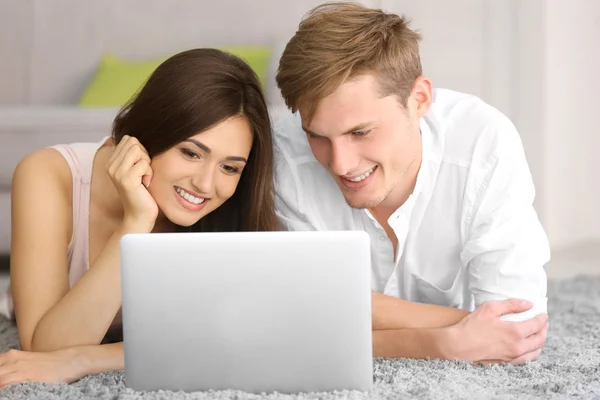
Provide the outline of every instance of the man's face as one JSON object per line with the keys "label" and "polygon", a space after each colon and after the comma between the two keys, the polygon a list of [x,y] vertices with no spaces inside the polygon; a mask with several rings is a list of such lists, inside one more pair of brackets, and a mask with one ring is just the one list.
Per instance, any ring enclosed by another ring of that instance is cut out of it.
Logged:
{"label": "man's face", "polygon": [[[352,207],[373,209],[379,206],[397,208],[403,203],[414,187],[421,161],[421,139],[419,127],[419,118],[425,113],[430,95],[425,101],[419,91],[414,89],[406,107],[402,106],[395,96],[381,97],[375,76],[369,74],[357,77],[343,84],[335,91],[321,101],[311,121],[307,120],[308,106],[301,104],[299,110],[308,140],[315,157],[332,175],[342,192],[347,202]],[[426,89],[431,89],[426,80]]]}

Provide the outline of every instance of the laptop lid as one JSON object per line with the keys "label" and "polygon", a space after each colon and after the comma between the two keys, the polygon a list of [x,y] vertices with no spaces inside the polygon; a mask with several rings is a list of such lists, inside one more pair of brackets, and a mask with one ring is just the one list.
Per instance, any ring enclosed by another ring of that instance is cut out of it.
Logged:
{"label": "laptop lid", "polygon": [[369,236],[360,231],[324,232],[285,232],[128,234],[121,239],[124,350],[126,385],[137,390],[180,390],[237,389],[255,393],[276,391],[286,393],[338,390],[370,390],[373,381]]}

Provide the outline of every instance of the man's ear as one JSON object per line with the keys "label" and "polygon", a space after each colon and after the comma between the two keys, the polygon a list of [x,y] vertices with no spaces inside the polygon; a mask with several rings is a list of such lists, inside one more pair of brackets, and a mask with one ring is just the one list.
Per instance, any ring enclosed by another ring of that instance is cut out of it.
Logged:
{"label": "man's ear", "polygon": [[423,117],[427,112],[433,100],[433,88],[430,79],[424,76],[420,76],[415,80],[409,97],[407,106],[416,113],[419,118]]}

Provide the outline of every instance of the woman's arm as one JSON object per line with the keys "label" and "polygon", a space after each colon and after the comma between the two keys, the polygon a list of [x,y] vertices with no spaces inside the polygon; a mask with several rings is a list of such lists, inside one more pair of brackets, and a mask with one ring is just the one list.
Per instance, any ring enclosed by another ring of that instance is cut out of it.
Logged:
{"label": "woman's arm", "polygon": [[70,240],[72,221],[71,175],[67,163],[58,152],[52,149],[43,149],[28,155],[17,166],[12,179],[11,196],[11,258],[10,279],[20,344],[22,350],[31,350],[33,337],[38,323],[51,308],[62,299],[69,289],[67,247]]}
{"label": "woman's arm", "polygon": [[[129,233],[144,233],[152,231],[158,212],[158,207],[146,187],[151,182],[152,172],[147,151],[135,138],[124,136],[112,153],[109,160],[108,174],[115,186],[123,203],[124,215],[120,228],[113,234],[95,262],[78,282],[69,291],[66,252],[71,221],[70,199],[72,195],[71,176],[68,167],[60,154],[51,149],[44,149],[28,157],[18,166],[13,179],[12,199],[13,209],[13,248],[11,252],[11,266],[16,284],[13,288],[13,296],[19,329],[22,348],[37,351],[48,351],[80,345],[95,345],[101,342],[121,305],[120,240],[123,235]],[[44,195],[43,201],[30,193],[32,189]],[[13,250],[16,256],[13,264]]]}
{"label": "woman's arm", "polygon": [[72,179],[69,167],[60,153],[52,149],[44,149],[33,153],[22,160],[16,168],[13,178],[11,193],[12,225],[11,256],[11,285],[20,343],[22,350],[45,351],[85,344],[99,344],[121,305],[118,262],[118,235],[113,237],[105,252],[73,289],[69,290],[67,249],[72,229]]}
{"label": "woman's arm", "polygon": [[99,345],[79,346],[72,348],[74,352],[76,361],[81,367],[81,376],[99,374],[107,371],[124,370],[124,345],[122,341],[117,343]]}
{"label": "woman's arm", "polygon": [[10,350],[0,355],[0,390],[9,385],[24,382],[65,382],[69,383],[74,382],[88,375],[98,374],[107,371],[120,370],[124,369],[124,353],[123,342],[104,345],[78,346],[49,352],[33,352]]}
{"label": "woman's arm", "polygon": [[95,345],[101,343],[106,333],[114,319],[121,305],[121,280],[119,254],[119,240],[124,234],[137,231],[134,226],[128,226],[120,229],[112,235],[99,257],[90,268],[65,296],[52,307],[41,319],[37,325],[31,343],[31,350],[38,351],[50,351],[68,347],[83,345]]}

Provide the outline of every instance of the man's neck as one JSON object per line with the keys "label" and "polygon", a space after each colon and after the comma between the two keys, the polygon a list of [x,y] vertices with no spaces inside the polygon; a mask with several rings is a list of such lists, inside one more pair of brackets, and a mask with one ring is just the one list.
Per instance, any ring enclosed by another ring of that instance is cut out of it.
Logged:
{"label": "man's neck", "polygon": [[412,176],[412,178],[404,185],[398,184],[380,204],[369,210],[370,212],[382,226],[387,226],[387,222],[391,215],[403,205],[414,191],[421,163],[419,158],[418,163],[415,161],[416,167],[412,165],[403,177]]}
{"label": "man's neck", "polygon": [[395,260],[398,244],[398,240],[393,228],[389,225],[388,221],[392,214],[405,203],[414,187],[414,184],[409,190],[405,190],[402,197],[398,196],[398,199],[391,199],[391,194],[381,204],[374,208],[369,210],[372,215],[384,230],[393,247],[393,254]]}

